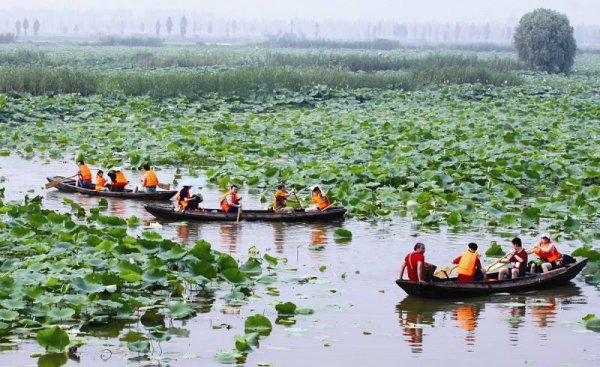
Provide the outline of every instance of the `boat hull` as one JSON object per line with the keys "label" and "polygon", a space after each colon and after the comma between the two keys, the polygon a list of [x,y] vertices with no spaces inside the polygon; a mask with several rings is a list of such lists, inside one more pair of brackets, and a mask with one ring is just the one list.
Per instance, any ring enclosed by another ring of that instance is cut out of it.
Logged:
{"label": "boat hull", "polygon": [[[277,213],[265,210],[243,210],[240,216],[240,220],[249,221],[266,221],[289,222],[328,221],[343,219],[346,209],[344,208],[330,208],[325,211],[313,212],[296,211],[291,213]],[[181,213],[175,212],[172,207],[159,206],[155,205],[145,205],[144,208],[156,218],[181,221],[237,221],[237,214],[233,213],[228,214],[219,209],[205,209],[201,211],[188,211]]]}
{"label": "boat hull", "polygon": [[[75,180],[66,180],[66,181],[59,183],[56,187],[59,191],[71,193],[79,193],[85,195],[91,196],[108,197],[128,199],[164,201],[173,197],[178,191],[163,191],[159,190],[155,192],[133,192],[132,190],[128,190],[120,192],[108,191],[99,191],[75,186]],[[60,176],[55,176],[53,177],[47,177],[48,182],[64,178]]]}
{"label": "boat hull", "polygon": [[522,278],[492,281],[458,282],[455,277],[447,280],[440,280],[422,284],[406,280],[396,280],[396,282],[407,294],[429,298],[454,298],[478,296],[507,292],[512,293],[555,287],[567,283],[580,273],[587,263],[588,259],[584,258],[578,258],[576,262],[565,267],[541,274],[528,274]]}

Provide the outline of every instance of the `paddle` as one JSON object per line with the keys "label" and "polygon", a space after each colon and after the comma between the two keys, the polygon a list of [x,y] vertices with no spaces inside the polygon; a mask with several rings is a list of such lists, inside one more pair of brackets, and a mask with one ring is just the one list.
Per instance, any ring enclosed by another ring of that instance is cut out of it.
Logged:
{"label": "paddle", "polygon": [[449,278],[451,273],[459,266],[457,265],[450,265],[446,267],[437,271],[433,274],[435,276],[433,277],[442,278],[443,275],[444,276],[447,278]]}
{"label": "paddle", "polygon": [[52,188],[56,186],[62,182],[66,181],[77,176],[77,174],[74,175],[69,177],[67,177],[63,178],[52,181],[46,184],[45,187],[47,189]]}
{"label": "paddle", "polygon": [[163,183],[159,183],[158,186],[160,188],[164,190],[170,190],[171,187],[170,184]]}
{"label": "paddle", "polygon": [[292,191],[293,194],[298,204],[303,211],[304,209],[304,208],[300,201],[300,200],[297,196],[295,191]]}
{"label": "paddle", "polygon": [[[505,265],[505,263],[500,263],[500,262],[508,257],[513,255],[514,252],[509,252],[509,253],[505,255],[493,263],[488,265],[484,267],[485,271],[488,272],[493,271]],[[529,249],[531,250],[527,250],[528,255],[534,249]],[[500,266],[495,266],[498,265]]]}
{"label": "paddle", "polygon": [[238,222],[238,224],[240,220],[240,216],[242,211],[242,203],[240,202],[238,209],[237,218],[236,222]]}
{"label": "paddle", "polygon": [[320,210],[323,211],[324,211],[328,209],[337,203],[333,203],[329,205],[322,209]]}

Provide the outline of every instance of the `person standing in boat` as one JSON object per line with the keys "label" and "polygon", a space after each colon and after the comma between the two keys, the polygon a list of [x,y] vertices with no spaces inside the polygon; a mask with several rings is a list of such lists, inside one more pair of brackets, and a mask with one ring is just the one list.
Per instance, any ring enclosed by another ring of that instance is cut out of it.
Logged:
{"label": "person standing in boat", "polygon": [[518,236],[512,240],[514,250],[511,256],[504,260],[500,260],[501,263],[511,263],[513,264],[511,268],[504,268],[500,270],[498,278],[500,280],[506,279],[511,275],[513,279],[524,276],[527,270],[528,256],[527,251],[523,249],[521,240]]}
{"label": "person standing in boat", "polygon": [[105,177],[104,179],[104,173],[102,170],[98,170],[97,174],[95,178],[95,190],[98,191],[106,191],[109,189],[105,186],[107,181]]}
{"label": "person standing in boat", "polygon": [[436,268],[436,266],[425,262],[425,258],[424,254],[426,249],[424,243],[419,242],[414,245],[414,251],[406,256],[402,265],[401,266],[399,279],[402,279],[406,269],[409,281],[427,282],[431,280]]}
{"label": "person standing in boat", "polygon": [[311,201],[312,205],[304,210],[308,212],[313,211],[321,211],[327,209],[331,204],[329,197],[324,192],[319,185],[314,185],[311,191]]}
{"label": "person standing in boat", "polygon": [[273,211],[277,213],[289,213],[294,212],[294,209],[286,206],[287,199],[293,194],[293,189],[290,193],[286,192],[284,183],[277,186],[277,190],[274,196],[272,207]]}
{"label": "person standing in boat", "polygon": [[92,189],[92,174],[90,169],[86,163],[82,160],[81,159],[78,163],[78,169],[77,176],[78,178],[77,182],[77,186],[83,188]]}
{"label": "person standing in boat", "polygon": [[453,264],[458,264],[458,270],[457,270],[459,282],[470,282],[478,280],[483,280],[483,271],[479,257],[479,254],[477,253],[478,245],[472,242],[468,244],[468,249],[460,256],[453,260]]}
{"label": "person standing in boat", "polygon": [[[545,273],[551,270],[559,268],[563,265],[562,261],[562,257],[554,243],[552,242],[548,233],[544,233],[541,237],[541,241],[537,243],[532,252],[539,257],[538,263],[535,262],[532,263],[530,268],[531,272],[536,272],[536,270],[539,270],[538,266],[540,267],[542,272]],[[540,260],[542,264],[539,264]]]}
{"label": "person standing in boat", "polygon": [[142,168],[144,172],[143,175],[142,181],[140,185],[136,186],[135,192],[141,191],[146,192],[156,192],[159,182],[158,178],[155,172],[151,168],[149,164],[144,164]]}
{"label": "person standing in boat", "polygon": [[239,189],[237,185],[231,185],[230,190],[221,196],[219,202],[223,210],[227,213],[237,213],[241,205],[241,200],[242,198],[237,195],[238,189]]}

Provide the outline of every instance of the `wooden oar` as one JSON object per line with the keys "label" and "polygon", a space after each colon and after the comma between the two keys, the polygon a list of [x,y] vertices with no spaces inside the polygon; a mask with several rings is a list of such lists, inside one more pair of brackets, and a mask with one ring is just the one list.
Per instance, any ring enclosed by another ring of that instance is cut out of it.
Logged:
{"label": "wooden oar", "polygon": [[292,191],[295,198],[298,204],[303,211],[304,209],[304,208],[300,201],[300,200],[297,196],[295,191]]}
{"label": "wooden oar", "polygon": [[158,186],[160,188],[164,190],[170,190],[171,187],[170,184],[163,183],[159,183]]}
{"label": "wooden oar", "polygon": [[457,265],[450,265],[446,267],[437,271],[433,274],[435,276],[433,277],[441,278],[444,276],[447,278],[449,278],[451,273],[459,266]]}
{"label": "wooden oar", "polygon": [[[488,265],[484,267],[485,271],[488,272],[493,271],[505,265],[505,263],[501,263],[502,264],[499,266],[495,266],[499,264],[500,264],[501,261],[505,259],[511,255],[513,255],[513,252],[510,252],[505,255],[493,263]],[[531,249],[526,251],[529,253],[533,250]]]}
{"label": "wooden oar", "polygon": [[67,177],[63,178],[52,181],[46,184],[45,187],[47,189],[52,188],[63,182],[73,178],[77,176],[77,174],[74,175],[69,177]]}
{"label": "wooden oar", "polygon": [[239,223],[240,219],[240,217],[242,210],[242,205],[240,202],[238,209],[237,218],[236,222]]}
{"label": "wooden oar", "polygon": [[337,203],[333,203],[324,208],[319,211],[324,211],[328,209]]}

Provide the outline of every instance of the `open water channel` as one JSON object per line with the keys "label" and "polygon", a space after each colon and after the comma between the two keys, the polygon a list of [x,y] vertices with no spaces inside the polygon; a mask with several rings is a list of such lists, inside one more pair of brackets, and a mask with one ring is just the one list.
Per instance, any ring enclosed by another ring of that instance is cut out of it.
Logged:
{"label": "open water channel", "polygon": [[[230,253],[238,259],[245,259],[251,246],[256,246],[260,251],[289,260],[277,276],[283,280],[272,285],[280,290],[279,297],[259,288],[255,297],[241,307],[229,307],[223,298],[229,287],[196,301],[204,304],[206,312],[186,321],[166,321],[175,336],[172,340],[156,345],[150,358],[136,358],[118,338],[143,326],[138,324],[117,324],[87,331],[86,345],[79,349],[79,361],[69,360],[66,365],[101,366],[144,365],[197,366],[221,365],[213,359],[216,351],[233,349],[235,335],[244,333],[243,321],[247,316],[262,312],[273,321],[277,318],[273,305],[280,301],[289,301],[315,309],[315,314],[296,317],[296,325],[275,325],[269,336],[260,340],[260,348],[249,354],[246,365],[301,366],[437,366],[453,364],[485,366],[559,366],[563,365],[600,366],[600,334],[586,330],[578,321],[588,313],[600,314],[600,289],[586,284],[580,275],[570,284],[557,289],[514,295],[499,295],[482,298],[444,301],[408,297],[395,283],[401,261],[418,240],[427,244],[426,260],[442,267],[463,251],[467,242],[478,242],[483,253],[493,239],[508,250],[512,236],[520,235],[527,247],[534,243],[536,233],[452,232],[443,227],[435,230],[419,230],[405,217],[382,223],[373,223],[351,219],[329,224],[233,223],[176,223],[159,221],[144,211],[142,202],[109,199],[108,214],[125,217],[132,215],[142,218],[146,227],[184,244],[192,244],[199,239],[207,240],[219,251]],[[67,212],[63,198],[68,197],[86,208],[97,206],[98,199],[43,189],[46,176],[74,174],[76,167],[70,162],[24,160],[13,155],[0,158],[0,171],[7,200],[21,200],[26,195],[42,195],[44,207]],[[43,352],[35,340],[17,342],[9,338],[0,340],[0,366],[37,365],[39,361],[32,354]],[[220,192],[198,179],[204,199],[203,207],[216,207]],[[333,230],[340,227],[352,230],[353,239],[345,244],[333,240]],[[258,197],[242,190],[245,208],[263,208]],[[561,250],[568,252],[581,245],[574,241],[557,244]],[[165,183],[173,179],[173,171],[159,171],[159,176]],[[301,277],[311,280],[302,284],[284,280]],[[139,174],[126,171],[131,182],[137,182]],[[230,327],[216,328],[224,323]]]}

